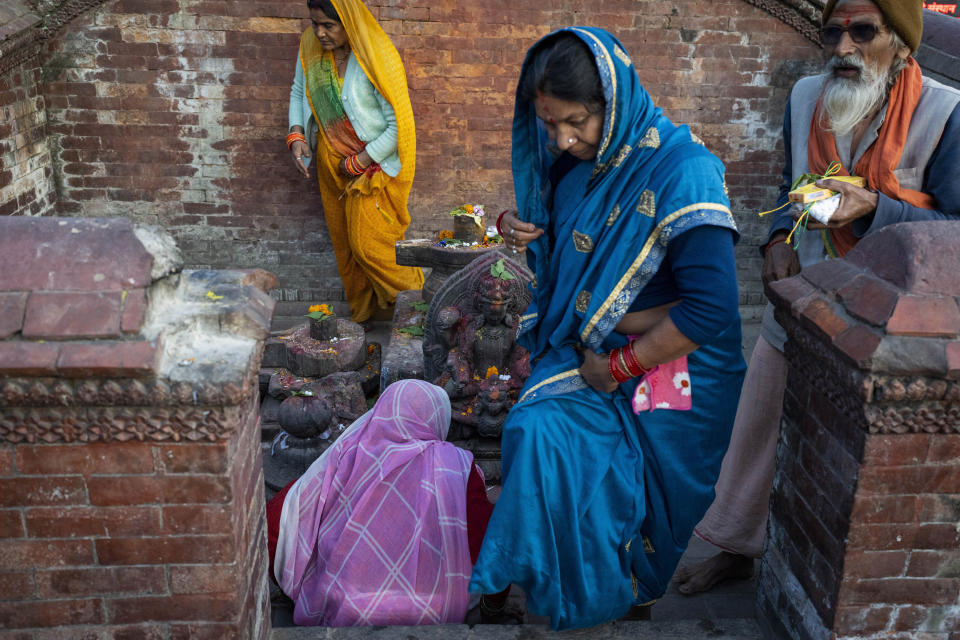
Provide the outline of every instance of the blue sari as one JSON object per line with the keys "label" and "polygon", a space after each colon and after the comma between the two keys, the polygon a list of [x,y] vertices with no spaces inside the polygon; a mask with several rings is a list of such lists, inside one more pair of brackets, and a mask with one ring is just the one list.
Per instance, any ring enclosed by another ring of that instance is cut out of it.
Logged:
{"label": "blue sari", "polygon": [[551,617],[554,629],[587,627],[623,616],[631,605],[651,602],[663,594],[696,524],[713,499],[713,487],[729,440],[744,370],[739,323],[687,356],[693,403],[690,411],[658,410],[635,414],[630,401],[638,381],[629,381],[608,395],[591,389],[578,373],[583,347],[602,354],[627,343],[627,338],[613,329],[662,264],[671,238],[700,224],[736,229],[725,191],[722,165],[685,126],[677,127],[664,117],[641,85],[622,45],[611,34],[595,28],[575,27],[564,29],[583,39],[594,55],[607,102],[597,160],[571,171],[561,182],[566,194],[581,194],[577,199],[553,193],[548,175],[555,156],[531,105],[517,98],[513,129],[513,174],[520,218],[550,231],[528,246],[528,263],[535,274],[533,301],[522,319],[520,342],[530,350],[533,370],[506,422],[502,440],[504,481],[471,582],[471,592],[497,593],[512,582],[526,591],[528,611]]}

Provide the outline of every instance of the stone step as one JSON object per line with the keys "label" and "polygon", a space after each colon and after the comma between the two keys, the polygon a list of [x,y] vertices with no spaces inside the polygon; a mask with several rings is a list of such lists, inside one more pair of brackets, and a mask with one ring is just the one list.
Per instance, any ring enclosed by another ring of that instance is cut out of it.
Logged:
{"label": "stone step", "polygon": [[544,625],[478,625],[471,627],[465,624],[409,627],[396,626],[332,628],[288,627],[273,629],[271,640],[529,640],[708,640],[759,640],[765,637],[755,619],[734,618],[713,622],[709,620],[649,621],[619,621],[585,629],[557,632]]}

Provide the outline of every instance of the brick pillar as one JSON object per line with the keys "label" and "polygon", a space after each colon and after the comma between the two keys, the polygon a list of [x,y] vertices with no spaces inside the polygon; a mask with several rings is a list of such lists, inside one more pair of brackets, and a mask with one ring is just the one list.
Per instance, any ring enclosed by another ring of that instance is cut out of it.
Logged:
{"label": "brick pillar", "polygon": [[134,227],[127,219],[1,218],[0,231],[0,628],[23,631],[0,636],[41,640],[70,637],[123,638],[265,638],[269,632],[264,533],[263,479],[257,406],[259,360],[274,303],[264,291],[277,283],[264,271],[181,271],[181,259],[172,239],[165,233]]}
{"label": "brick pillar", "polygon": [[780,636],[801,639],[852,638],[956,638],[960,633],[960,357],[960,249],[960,222],[896,224],[861,241],[845,260],[825,261],[771,287],[777,317],[789,335],[786,352],[790,368],[771,507],[768,543],[762,561],[758,598],[761,611]]}

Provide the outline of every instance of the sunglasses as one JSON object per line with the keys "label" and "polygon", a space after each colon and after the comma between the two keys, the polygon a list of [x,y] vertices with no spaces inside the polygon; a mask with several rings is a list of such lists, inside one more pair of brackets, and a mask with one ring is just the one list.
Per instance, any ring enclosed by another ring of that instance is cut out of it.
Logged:
{"label": "sunglasses", "polygon": [[822,44],[828,46],[834,46],[839,43],[844,33],[849,33],[852,41],[859,44],[863,44],[871,42],[883,29],[883,28],[872,23],[856,23],[847,27],[843,27],[834,25],[823,27],[820,31],[820,36]]}

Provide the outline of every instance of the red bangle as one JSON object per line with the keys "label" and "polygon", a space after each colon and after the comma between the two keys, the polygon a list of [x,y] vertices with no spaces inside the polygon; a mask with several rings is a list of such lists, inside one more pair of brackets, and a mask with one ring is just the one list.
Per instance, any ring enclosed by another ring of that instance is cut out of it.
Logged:
{"label": "red bangle", "polygon": [[624,357],[627,369],[634,377],[641,377],[649,373],[650,369],[642,365],[637,358],[632,348],[632,343],[628,343],[624,348]]}
{"label": "red bangle", "polygon": [[611,350],[609,357],[608,365],[611,375],[618,384],[625,382],[633,377],[626,368],[622,348]]}
{"label": "red bangle", "polygon": [[496,221],[495,226],[498,234],[503,238],[503,233],[501,227],[501,221],[504,216],[507,212],[507,210],[503,210],[499,215]]}

